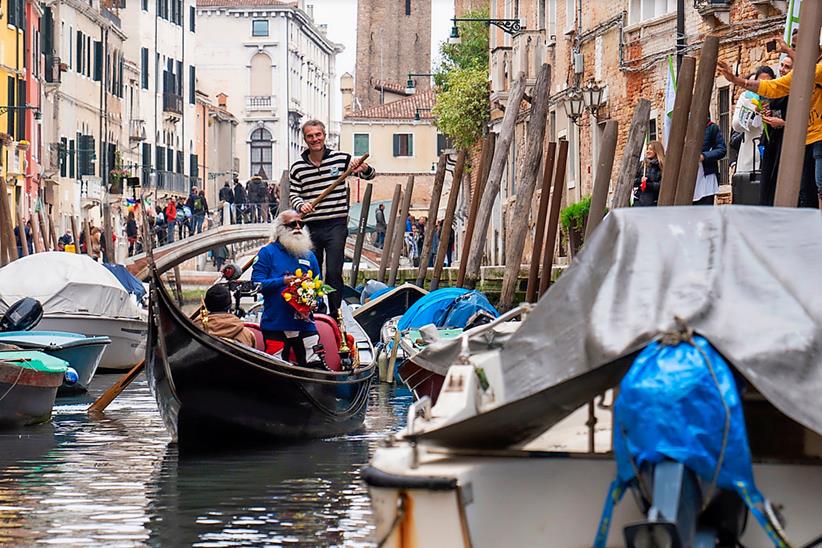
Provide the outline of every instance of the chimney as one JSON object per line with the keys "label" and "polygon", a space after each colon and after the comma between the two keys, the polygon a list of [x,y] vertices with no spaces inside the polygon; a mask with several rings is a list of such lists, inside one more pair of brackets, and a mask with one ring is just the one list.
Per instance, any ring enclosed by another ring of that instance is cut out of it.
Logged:
{"label": "chimney", "polygon": [[353,101],[354,83],[354,78],[350,73],[346,72],[340,78],[340,88],[342,96],[343,116],[351,114]]}
{"label": "chimney", "polygon": [[218,106],[222,108],[227,108],[227,95],[223,93],[219,93],[217,96]]}

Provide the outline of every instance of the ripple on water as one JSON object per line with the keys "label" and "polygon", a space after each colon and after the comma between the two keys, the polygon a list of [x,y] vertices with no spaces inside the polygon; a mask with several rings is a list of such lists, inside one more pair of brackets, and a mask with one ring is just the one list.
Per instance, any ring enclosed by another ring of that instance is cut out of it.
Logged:
{"label": "ripple on water", "polygon": [[117,379],[118,375],[97,375],[89,395],[57,401],[53,423],[0,436],[0,544],[23,545],[39,543],[83,547],[95,544],[110,546],[251,546],[284,544],[333,546],[369,545],[374,528],[367,490],[361,483],[359,469],[367,463],[379,439],[400,427],[410,396],[406,391],[393,392],[384,386],[374,387],[363,433],[262,450],[224,454],[217,457],[180,460],[160,418],[146,381],[141,377],[109,407],[104,417],[91,419],[84,412],[90,402]]}

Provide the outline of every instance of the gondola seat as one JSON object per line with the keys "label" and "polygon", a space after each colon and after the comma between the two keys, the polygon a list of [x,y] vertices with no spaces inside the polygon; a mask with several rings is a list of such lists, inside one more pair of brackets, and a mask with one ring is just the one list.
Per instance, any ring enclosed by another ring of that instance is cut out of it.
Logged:
{"label": "gondola seat", "polygon": [[266,350],[266,345],[265,340],[259,325],[255,323],[245,322],[244,326],[248,329],[254,334],[255,340],[255,349],[265,352]]}
{"label": "gondola seat", "polygon": [[[314,317],[321,343],[325,350],[325,358],[327,367],[333,371],[341,371],[341,363],[339,355],[339,350],[342,337],[338,324],[331,316],[320,314],[315,314]],[[264,341],[262,333],[258,325],[246,323],[246,326],[250,328],[255,334],[257,341],[258,349],[272,355],[281,351],[283,347],[283,343],[279,341]],[[288,358],[292,363],[296,359],[293,353]]]}

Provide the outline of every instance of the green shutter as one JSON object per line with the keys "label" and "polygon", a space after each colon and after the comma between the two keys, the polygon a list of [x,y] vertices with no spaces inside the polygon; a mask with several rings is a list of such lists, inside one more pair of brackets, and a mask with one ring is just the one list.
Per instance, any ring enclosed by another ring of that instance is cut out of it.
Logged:
{"label": "green shutter", "polygon": [[393,137],[393,156],[396,157],[400,156],[400,135],[398,134],[394,134]]}
{"label": "green shutter", "polygon": [[102,41],[94,41],[94,61],[93,80],[98,82],[102,80],[103,47]]}

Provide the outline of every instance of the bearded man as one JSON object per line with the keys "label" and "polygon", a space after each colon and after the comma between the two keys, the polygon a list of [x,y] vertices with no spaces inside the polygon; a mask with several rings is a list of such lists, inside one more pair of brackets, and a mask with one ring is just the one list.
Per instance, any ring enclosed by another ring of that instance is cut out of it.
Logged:
{"label": "bearded man", "polygon": [[272,241],[260,250],[252,272],[252,281],[262,284],[260,290],[264,297],[264,307],[260,326],[268,348],[279,343],[283,344],[282,356],[287,361],[293,349],[297,364],[304,367],[315,361],[315,347],[319,347],[319,337],[313,320],[302,317],[281,295],[282,290],[297,278],[295,272],[299,269],[303,272],[310,270],[317,276],[320,272],[320,267],[312,250],[313,246],[308,229],[303,223],[300,214],[294,210],[286,210],[275,218]]}

